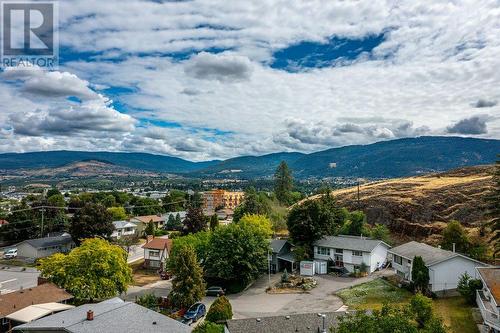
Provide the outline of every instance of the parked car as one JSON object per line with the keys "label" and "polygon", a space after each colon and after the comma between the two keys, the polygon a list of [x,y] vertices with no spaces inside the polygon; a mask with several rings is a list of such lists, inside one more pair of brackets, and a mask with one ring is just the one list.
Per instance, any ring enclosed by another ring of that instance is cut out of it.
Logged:
{"label": "parked car", "polygon": [[164,280],[169,280],[171,278],[171,274],[169,272],[165,271],[160,271],[159,274],[161,279]]}
{"label": "parked car", "polygon": [[225,290],[221,287],[215,286],[211,286],[213,287],[209,287],[206,291],[206,295],[209,296],[214,296],[218,297],[224,295],[225,295]]}
{"label": "parked car", "polygon": [[13,259],[17,257],[17,249],[9,249],[9,250],[5,252],[3,257],[5,258],[3,259]]}
{"label": "parked car", "polygon": [[193,304],[186,312],[183,317],[183,322],[189,325],[192,323],[197,321],[201,318],[205,316],[206,312],[206,306],[202,303],[198,302],[198,303]]}

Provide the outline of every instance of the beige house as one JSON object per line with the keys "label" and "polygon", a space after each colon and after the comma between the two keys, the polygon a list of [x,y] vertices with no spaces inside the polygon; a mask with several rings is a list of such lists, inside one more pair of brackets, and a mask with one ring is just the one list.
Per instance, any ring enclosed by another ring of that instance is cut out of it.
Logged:
{"label": "beige house", "polygon": [[159,215],[154,215],[138,216],[131,218],[130,221],[136,225],[136,231],[139,236],[143,235],[145,229],[150,221],[154,223],[156,228],[158,229],[162,228],[165,224],[166,220],[165,216],[158,214]]}

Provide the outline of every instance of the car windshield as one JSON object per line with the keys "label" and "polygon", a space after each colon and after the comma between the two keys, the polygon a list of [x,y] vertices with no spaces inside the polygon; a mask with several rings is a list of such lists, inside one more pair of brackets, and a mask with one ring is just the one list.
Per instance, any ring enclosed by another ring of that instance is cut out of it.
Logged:
{"label": "car windshield", "polygon": [[199,306],[200,305],[195,305],[191,306],[187,312],[189,313],[193,313],[196,312]]}

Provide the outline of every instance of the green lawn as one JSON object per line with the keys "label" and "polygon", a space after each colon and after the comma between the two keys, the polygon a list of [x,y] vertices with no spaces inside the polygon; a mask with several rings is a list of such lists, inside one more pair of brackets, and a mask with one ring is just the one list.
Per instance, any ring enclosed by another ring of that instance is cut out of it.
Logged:
{"label": "green lawn", "polygon": [[412,295],[411,293],[404,289],[399,288],[381,279],[376,279],[372,281],[358,285],[354,287],[342,290],[337,294],[349,308],[352,308],[360,310],[373,309],[380,309],[385,302],[392,305],[403,304],[408,302]]}
{"label": "green lawn", "polygon": [[445,324],[450,328],[451,332],[470,333],[479,333],[477,326],[474,321],[472,315],[470,306],[466,304],[466,303],[462,297],[455,297],[443,298],[434,300],[434,309],[439,316],[443,318]]}
{"label": "green lawn", "polygon": [[[407,290],[399,288],[382,279],[377,279],[372,281],[358,285],[354,287],[342,290],[337,294],[349,308],[359,310],[376,309],[380,309],[385,302],[391,305],[402,305],[407,303],[412,296]],[[478,330],[473,319],[470,308],[461,297],[450,297],[448,298],[440,298],[434,300],[434,307],[436,314],[443,318],[444,323],[450,328],[450,332],[455,333],[478,333]]]}

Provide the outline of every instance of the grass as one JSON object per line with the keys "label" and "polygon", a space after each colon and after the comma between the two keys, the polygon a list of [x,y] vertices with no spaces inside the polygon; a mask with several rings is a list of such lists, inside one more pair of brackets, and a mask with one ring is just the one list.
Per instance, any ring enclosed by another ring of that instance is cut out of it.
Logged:
{"label": "grass", "polygon": [[[412,296],[407,290],[399,288],[384,280],[378,279],[372,281],[358,285],[354,287],[342,290],[337,294],[349,308],[358,310],[379,309],[386,303],[393,305],[406,305]],[[440,298],[433,300],[434,309],[436,314],[442,318],[445,325],[450,328],[450,333],[479,333],[471,312],[471,307],[466,303],[462,297],[458,297]]]}
{"label": "grass", "polygon": [[11,266],[30,267],[36,267],[36,263],[28,263],[24,261],[17,259],[0,259],[0,268],[4,266]]}
{"label": "grass", "polygon": [[442,298],[434,300],[434,310],[443,320],[445,324],[449,327],[451,332],[470,333],[479,333],[479,331],[472,315],[470,306],[465,301],[462,297],[458,296],[456,297]]}
{"label": "grass", "polygon": [[375,279],[375,280],[358,285],[354,287],[342,290],[336,294],[343,300],[343,302],[351,308],[359,310],[376,309],[380,309],[385,302],[392,305],[404,304],[408,302],[412,295],[411,293],[404,289],[399,288],[389,283],[382,279]]}
{"label": "grass", "polygon": [[138,286],[142,286],[161,280],[156,270],[143,269],[144,259],[133,262],[129,265],[132,269],[133,280],[132,285]]}

